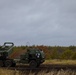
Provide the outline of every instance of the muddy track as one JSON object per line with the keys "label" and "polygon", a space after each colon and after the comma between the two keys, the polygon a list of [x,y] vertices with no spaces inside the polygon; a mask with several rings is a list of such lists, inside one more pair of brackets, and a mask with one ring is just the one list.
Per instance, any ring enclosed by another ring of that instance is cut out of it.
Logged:
{"label": "muddy track", "polygon": [[[24,75],[26,75],[24,74],[29,75],[30,71],[32,73],[34,73],[34,75],[37,75],[38,73],[46,73],[46,74],[50,72],[56,73],[54,72],[58,73],[59,71],[66,72],[71,72],[69,71],[74,72],[76,72],[76,65],[57,65],[51,64],[53,65],[49,64],[43,64],[42,66],[41,64],[39,68],[36,68],[32,69],[28,67],[30,66],[26,65],[18,65],[15,67],[0,67],[3,68],[4,71],[4,69],[9,70],[13,70],[14,72],[15,73],[19,72],[20,74]],[[54,75],[56,74],[51,74]],[[17,74],[13,74],[15,75]],[[76,75],[75,73],[74,75]],[[42,75],[43,75],[44,74],[42,74]],[[50,75],[50,74],[49,73],[49,75]],[[58,75],[58,74],[57,73],[57,75]],[[60,75],[60,74],[59,73],[59,75]],[[70,73],[70,75],[71,75],[71,74]]]}
{"label": "muddy track", "polygon": [[[26,71],[24,70],[29,71],[38,71],[36,72],[40,71],[44,71],[45,70],[49,72],[51,70],[61,70],[61,69],[65,70],[70,69],[71,70],[75,70],[76,72],[76,65],[59,65],[51,64],[53,65],[49,64],[50,65],[46,64],[43,64],[42,66],[41,64],[39,68],[35,68],[33,69],[28,67],[30,66],[26,65],[18,65],[15,67],[8,67],[7,69],[13,70]],[[3,66],[3,68],[4,68],[4,67]]]}

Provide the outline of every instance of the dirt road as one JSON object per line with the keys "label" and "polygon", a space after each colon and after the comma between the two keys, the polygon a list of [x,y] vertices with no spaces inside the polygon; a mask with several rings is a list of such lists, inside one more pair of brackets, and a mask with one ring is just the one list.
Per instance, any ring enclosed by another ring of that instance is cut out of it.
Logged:
{"label": "dirt road", "polygon": [[[50,65],[46,64],[42,64],[41,66],[40,64],[40,67],[32,69],[28,67],[30,66],[26,65],[18,65],[15,67],[9,67],[7,68],[13,70],[26,71],[24,70],[31,71],[29,70],[34,71],[42,71],[46,70],[49,71],[54,69],[57,70],[63,69],[64,70],[70,69],[71,70],[76,70],[76,65],[60,65],[56,64],[58,65],[54,64],[48,64]],[[4,67],[3,66],[3,68],[4,68]]]}

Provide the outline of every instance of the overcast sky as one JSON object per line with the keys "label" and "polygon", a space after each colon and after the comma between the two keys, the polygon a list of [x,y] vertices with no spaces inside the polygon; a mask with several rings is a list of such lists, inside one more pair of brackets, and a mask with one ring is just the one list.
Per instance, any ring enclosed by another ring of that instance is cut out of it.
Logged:
{"label": "overcast sky", "polygon": [[0,0],[0,44],[2,44],[7,41],[11,41],[15,43],[15,45],[45,45],[56,46],[54,45],[59,46],[66,46],[75,45],[76,47],[76,0]]}

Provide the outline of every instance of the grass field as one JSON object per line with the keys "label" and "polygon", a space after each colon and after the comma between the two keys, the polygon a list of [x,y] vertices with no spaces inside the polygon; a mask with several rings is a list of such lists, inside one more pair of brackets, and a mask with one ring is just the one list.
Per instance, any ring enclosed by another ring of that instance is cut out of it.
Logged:
{"label": "grass field", "polygon": [[53,60],[44,60],[46,61],[42,64],[56,64],[69,65],[76,65],[76,60],[61,60],[55,59]]}
{"label": "grass field", "polygon": [[0,69],[0,75],[76,75],[76,71],[68,70],[64,70],[62,69],[58,71],[56,70],[51,70],[50,72],[46,72],[46,70],[44,71],[37,72],[39,73],[28,71],[30,72],[24,71],[12,70],[4,69]]}
{"label": "grass field", "polygon": [[[18,70],[14,69],[16,70],[11,70],[7,68],[0,68],[0,75],[76,75],[76,70],[67,69],[65,70],[62,69],[58,70],[54,69],[50,70],[47,72],[47,69],[38,71],[39,72],[35,71],[33,72],[29,70],[30,71],[22,70]],[[59,64],[64,65],[62,64],[66,65],[64,64],[69,65],[76,65],[76,60],[60,60],[54,59],[56,60],[47,60],[42,64],[49,64],[47,65],[52,64]]]}

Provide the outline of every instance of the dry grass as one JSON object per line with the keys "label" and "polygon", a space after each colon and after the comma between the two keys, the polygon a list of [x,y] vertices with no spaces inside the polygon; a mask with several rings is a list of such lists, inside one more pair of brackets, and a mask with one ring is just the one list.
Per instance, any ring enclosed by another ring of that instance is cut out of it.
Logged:
{"label": "dry grass", "polygon": [[0,75],[76,75],[76,72],[71,70],[64,70],[62,69],[58,71],[56,70],[52,70],[47,73],[46,71],[41,71],[37,73],[30,71],[29,72],[25,71],[12,70],[4,69],[0,69]]}
{"label": "dry grass", "polygon": [[[0,68],[0,75],[76,75],[76,71],[75,70],[71,70],[67,69],[69,70],[64,70],[62,69],[58,71],[56,70],[50,70],[48,73],[47,70],[36,72],[38,71],[34,72],[30,71],[27,72],[26,70],[22,71],[16,70],[11,70],[7,68],[8,69],[2,68]],[[43,63],[46,64],[63,64],[76,65],[76,60],[47,60]]]}
{"label": "dry grass", "polygon": [[55,59],[53,60],[44,60],[46,61],[42,64],[61,64],[64,65],[62,64],[67,65],[76,65],[76,60],[61,60]]}
{"label": "dry grass", "polygon": [[0,75],[19,75],[19,71],[15,70],[17,71],[13,70],[4,69],[0,69]]}

